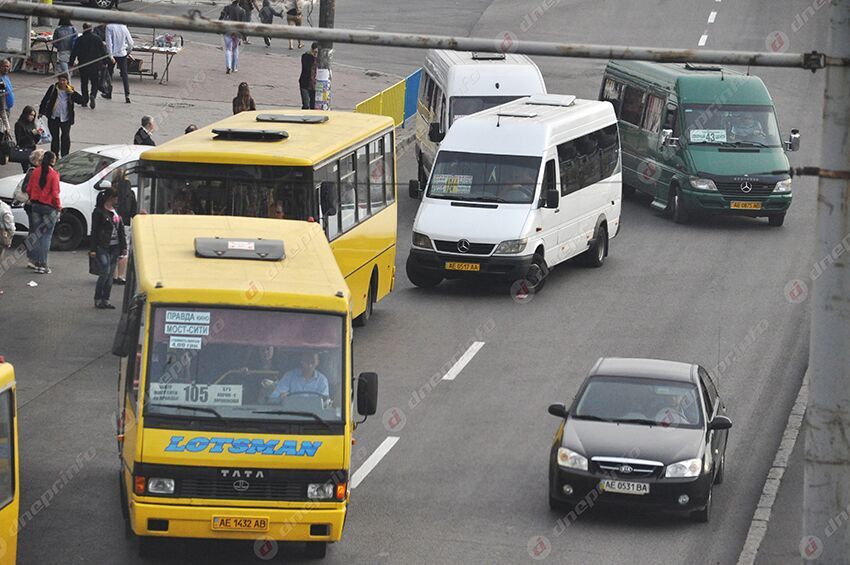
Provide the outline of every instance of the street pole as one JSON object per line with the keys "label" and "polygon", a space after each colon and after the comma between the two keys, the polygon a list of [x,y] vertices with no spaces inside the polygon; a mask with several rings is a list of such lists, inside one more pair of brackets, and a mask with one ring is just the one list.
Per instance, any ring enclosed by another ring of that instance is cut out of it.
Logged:
{"label": "street pole", "polygon": [[[806,414],[805,435],[803,538],[800,547],[804,564],[850,565],[850,135],[850,67],[834,66],[826,69],[822,129],[822,149],[817,208],[817,237],[816,258],[820,274],[814,283],[809,361],[809,400]],[[828,56],[850,57],[850,0],[832,0]]]}
{"label": "street pole", "polygon": [[[331,67],[333,52],[333,42],[323,40],[319,42],[318,62],[315,109],[329,110],[331,99]],[[320,0],[319,28],[334,28],[335,4],[335,0]]]}

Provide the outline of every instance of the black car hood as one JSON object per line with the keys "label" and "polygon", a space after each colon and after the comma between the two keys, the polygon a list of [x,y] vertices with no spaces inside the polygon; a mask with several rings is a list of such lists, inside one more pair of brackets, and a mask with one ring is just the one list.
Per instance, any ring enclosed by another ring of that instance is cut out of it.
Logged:
{"label": "black car hood", "polygon": [[623,424],[583,420],[569,418],[565,426],[562,443],[564,447],[577,451],[589,459],[596,456],[641,459],[661,462],[666,465],[687,459],[703,457],[705,430],[699,429]]}

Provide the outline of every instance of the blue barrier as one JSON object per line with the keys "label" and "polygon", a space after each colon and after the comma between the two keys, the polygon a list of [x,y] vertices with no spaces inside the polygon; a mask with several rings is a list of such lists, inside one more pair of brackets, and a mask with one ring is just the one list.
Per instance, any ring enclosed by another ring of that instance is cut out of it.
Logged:
{"label": "blue barrier", "polygon": [[[405,79],[405,85],[404,121],[415,114],[417,110],[418,96],[422,71],[421,67]],[[404,127],[404,122],[401,126]]]}

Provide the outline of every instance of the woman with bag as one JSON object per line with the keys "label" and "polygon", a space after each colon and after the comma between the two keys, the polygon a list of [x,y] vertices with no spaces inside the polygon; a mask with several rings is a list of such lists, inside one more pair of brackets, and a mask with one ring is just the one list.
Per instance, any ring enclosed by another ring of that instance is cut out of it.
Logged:
{"label": "woman with bag", "polygon": [[44,96],[39,107],[39,116],[47,116],[49,130],[52,136],[51,150],[54,154],[65,157],[69,152],[71,143],[70,130],[75,121],[74,110],[75,103],[82,105],[86,102],[80,93],[74,90],[67,74],[59,74],[56,84],[51,84]]}
{"label": "woman with bag", "polygon": [[29,157],[36,146],[41,140],[41,134],[36,119],[37,115],[36,110],[30,105],[24,107],[23,111],[15,125],[14,129],[18,153],[18,158],[13,158],[12,160],[20,163],[25,174],[30,168]]}
{"label": "woman with bag", "polygon": [[56,161],[56,155],[51,152],[45,152],[40,166],[32,171],[27,186],[27,192],[32,206],[29,230],[33,251],[33,255],[36,273],[43,274],[51,273],[47,263],[53,232],[61,210],[59,179],[59,174],[52,168]]}
{"label": "woman with bag", "polygon": [[[119,168],[114,171],[112,178],[112,187],[116,189],[118,193],[118,199],[117,210],[123,222],[123,227],[125,239],[128,249],[131,241],[131,223],[132,219],[138,212],[138,205],[136,197],[132,189],[130,181],[124,168]],[[113,284],[124,285],[126,282],[126,274],[128,259],[126,252],[119,258]]]}
{"label": "woman with bag", "polygon": [[116,210],[119,200],[119,192],[114,186],[102,190],[99,206],[92,212],[91,223],[92,227],[90,251],[89,255],[97,260],[99,274],[95,288],[94,303],[96,309],[111,309],[115,308],[109,301],[115,273],[119,257],[127,253],[127,244],[122,219]]}
{"label": "woman with bag", "polygon": [[[301,27],[303,18],[301,9],[300,0],[285,0],[284,7],[286,10],[286,20],[288,25],[293,25]],[[289,49],[293,50],[293,40],[289,38]],[[303,41],[299,39],[298,44],[299,49],[304,47]]]}

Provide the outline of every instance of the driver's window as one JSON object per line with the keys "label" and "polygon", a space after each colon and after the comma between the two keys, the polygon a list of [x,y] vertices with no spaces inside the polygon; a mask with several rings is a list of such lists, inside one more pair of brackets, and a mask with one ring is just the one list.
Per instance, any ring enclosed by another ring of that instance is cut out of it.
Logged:
{"label": "driver's window", "polygon": [[706,411],[709,418],[713,415],[713,404],[708,393],[704,382],[700,378],[700,390],[706,407]]}
{"label": "driver's window", "polygon": [[546,164],[544,174],[542,187],[543,189],[543,198],[547,197],[549,190],[553,190],[557,188],[556,168],[555,159],[550,159]]}

